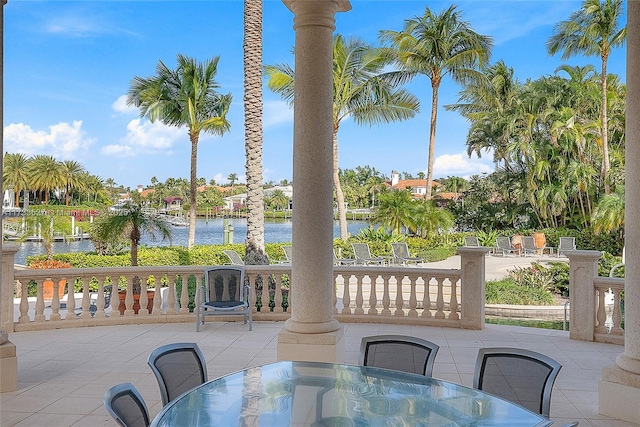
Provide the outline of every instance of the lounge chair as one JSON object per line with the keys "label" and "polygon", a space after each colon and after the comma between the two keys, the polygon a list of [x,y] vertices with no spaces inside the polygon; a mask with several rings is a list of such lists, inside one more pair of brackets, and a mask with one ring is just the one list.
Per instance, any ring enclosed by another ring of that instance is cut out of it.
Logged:
{"label": "lounge chair", "polygon": [[534,237],[530,236],[524,236],[526,237],[522,237],[522,250],[523,254],[525,257],[529,254],[542,254],[542,248],[539,248],[536,246]]}
{"label": "lounge chair", "polygon": [[464,246],[467,247],[481,247],[477,236],[464,236]]}
{"label": "lounge chair", "polygon": [[419,257],[411,257],[409,251],[407,244],[403,242],[396,242],[391,244],[392,250],[394,258],[394,262],[398,262],[405,266],[411,263],[416,264],[420,263],[424,261],[424,259]]}
{"label": "lounge chair", "polygon": [[352,265],[356,263],[356,260],[354,259],[342,258],[338,258],[336,255],[335,249],[334,248],[333,255],[333,262],[335,266],[344,265]]}
{"label": "lounge chair", "polygon": [[557,257],[559,257],[564,254],[566,257],[566,252],[576,250],[575,237],[560,237],[559,241],[559,245],[557,251]]}
{"label": "lounge chair", "polygon": [[224,250],[223,253],[228,257],[230,261],[230,265],[244,265],[245,263],[237,252],[233,250]]}
{"label": "lounge chair", "polygon": [[516,247],[512,246],[510,238],[506,236],[497,236],[496,239],[496,247],[495,254],[501,253],[504,258],[505,254],[512,253],[517,256],[520,256],[521,249]]}
{"label": "lounge chair", "polygon": [[383,266],[386,258],[380,257],[372,257],[368,243],[352,243],[352,246],[357,265],[358,264],[365,265],[376,265]]}
{"label": "lounge chair", "polygon": [[292,254],[292,246],[281,246],[282,249],[285,256],[285,257],[278,260],[278,264],[291,264],[293,255]]}

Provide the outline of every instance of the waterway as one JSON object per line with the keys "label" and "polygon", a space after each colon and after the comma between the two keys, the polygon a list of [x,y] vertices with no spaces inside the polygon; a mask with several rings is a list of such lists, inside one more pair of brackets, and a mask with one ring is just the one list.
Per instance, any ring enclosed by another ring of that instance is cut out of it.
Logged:
{"label": "waterway", "polygon": [[[198,219],[196,223],[195,245],[223,244],[223,219]],[[292,242],[292,224],[291,219],[265,219],[265,243]],[[144,234],[140,243],[149,246],[187,246],[188,236],[188,227],[173,227],[173,236],[171,242],[165,241],[154,241]],[[54,253],[85,252],[96,250],[90,240],[83,241],[61,242],[54,242],[53,247]],[[46,253],[41,242],[26,242],[19,244],[20,248],[15,257],[15,263],[24,265],[28,256],[37,255]],[[233,243],[243,243],[246,237],[247,228],[245,219],[229,219],[229,224],[234,226]],[[360,229],[368,227],[369,223],[365,221],[351,220],[348,224],[348,232],[352,235],[356,235]],[[339,237],[339,225],[337,220],[334,224],[334,237]]]}

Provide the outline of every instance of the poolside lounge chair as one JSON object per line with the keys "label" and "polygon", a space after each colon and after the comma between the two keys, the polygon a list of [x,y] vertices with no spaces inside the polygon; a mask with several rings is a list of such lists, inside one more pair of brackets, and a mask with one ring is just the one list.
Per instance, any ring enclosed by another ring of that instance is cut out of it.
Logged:
{"label": "poolside lounge chair", "polygon": [[411,257],[408,248],[407,244],[403,242],[396,242],[391,244],[392,250],[394,258],[394,262],[398,262],[403,265],[407,265],[411,263],[417,264],[423,262],[425,259],[418,257]]}
{"label": "poolside lounge chair", "polygon": [[482,246],[480,244],[477,236],[464,236],[464,246],[467,247],[478,247]]}
{"label": "poolside lounge chair", "polygon": [[356,260],[354,259],[342,258],[338,258],[334,248],[333,255],[333,262],[335,266],[344,265],[352,265],[356,263]]}
{"label": "poolside lounge chair", "polygon": [[505,254],[512,253],[517,256],[520,256],[521,249],[516,247],[512,246],[510,238],[506,236],[497,236],[496,239],[496,247],[495,254],[501,253],[504,258]]}
{"label": "poolside lounge chair", "polygon": [[559,245],[557,251],[557,257],[559,257],[564,254],[566,257],[566,252],[576,250],[575,237],[560,237],[559,240]]}
{"label": "poolside lounge chair", "polygon": [[525,257],[529,254],[542,254],[542,248],[539,248],[536,246],[534,237],[530,236],[524,236],[526,237],[522,237],[522,250],[523,254]]}
{"label": "poolside lounge chair", "polygon": [[357,265],[358,264],[365,265],[376,265],[383,266],[386,258],[380,257],[372,257],[368,243],[352,243],[352,246]]}
{"label": "poolside lounge chair", "polygon": [[293,255],[292,254],[292,246],[281,246],[282,249],[285,256],[285,258],[282,258],[278,260],[278,264],[291,264]]}
{"label": "poolside lounge chair", "polygon": [[230,261],[230,265],[244,265],[245,263],[237,252],[233,250],[224,250],[223,253],[228,257]]}

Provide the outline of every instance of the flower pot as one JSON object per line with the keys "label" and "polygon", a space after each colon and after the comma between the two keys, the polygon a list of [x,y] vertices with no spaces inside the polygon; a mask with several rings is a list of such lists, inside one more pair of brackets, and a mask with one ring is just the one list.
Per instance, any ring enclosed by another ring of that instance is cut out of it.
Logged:
{"label": "flower pot", "polygon": [[[53,300],[54,290],[54,282],[50,280],[45,280],[43,283],[43,300]],[[65,287],[66,283],[66,279],[62,279],[59,281],[58,294],[60,300],[64,295]]]}
{"label": "flower pot", "polygon": [[[118,291],[119,300],[119,304],[118,308],[122,316],[126,308],[125,300],[126,298],[126,289]],[[153,303],[155,294],[155,290],[147,290],[147,309],[151,315],[153,308]],[[134,302],[133,309],[135,314],[138,314],[140,307],[140,294],[133,294]]]}

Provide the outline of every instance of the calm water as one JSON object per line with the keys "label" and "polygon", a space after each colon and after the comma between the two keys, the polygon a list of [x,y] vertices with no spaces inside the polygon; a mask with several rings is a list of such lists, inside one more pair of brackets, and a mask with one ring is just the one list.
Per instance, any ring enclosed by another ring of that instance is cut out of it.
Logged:
{"label": "calm water", "polygon": [[[198,219],[196,225],[196,231],[195,244],[201,245],[210,244],[223,244],[223,219],[211,219],[207,221],[203,219]],[[290,219],[286,220],[265,219],[265,239],[266,243],[292,242],[292,223]],[[95,246],[88,240],[71,242],[57,242],[53,244],[54,253],[80,252],[93,251]],[[15,257],[15,264],[25,264],[27,256],[45,254],[43,244],[35,242],[20,243],[20,248]],[[246,219],[229,219],[229,224],[234,225],[234,243],[243,243],[246,236]],[[188,227],[174,227],[172,246],[186,246],[188,238]],[[366,221],[348,221],[348,232],[354,236],[361,228],[365,228],[370,224]],[[141,243],[150,246],[169,246],[169,241],[151,241],[147,236],[143,236]],[[339,224],[334,222],[334,237],[339,237]]]}

